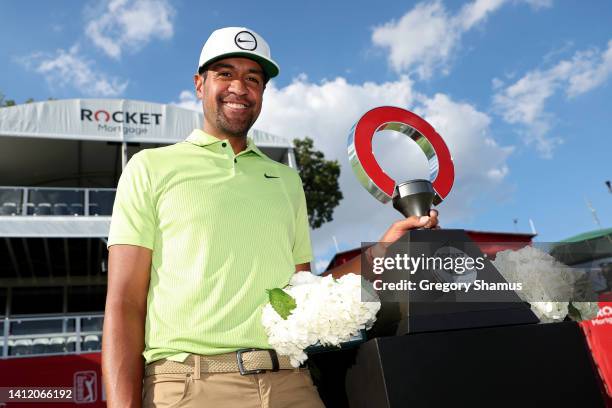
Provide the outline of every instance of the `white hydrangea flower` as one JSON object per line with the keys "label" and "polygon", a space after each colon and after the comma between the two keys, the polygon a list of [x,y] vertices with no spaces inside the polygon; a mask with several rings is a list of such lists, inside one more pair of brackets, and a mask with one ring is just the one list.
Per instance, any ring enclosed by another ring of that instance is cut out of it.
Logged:
{"label": "white hydrangea flower", "polygon": [[[371,328],[381,305],[374,291],[365,289],[372,285],[356,274],[348,274],[336,280],[330,276],[320,277],[308,272],[299,272],[294,275],[285,291],[295,299],[296,307],[286,320],[282,319],[269,303],[263,308],[262,323],[267,334],[270,345],[281,355],[289,355],[292,366],[297,367],[307,359],[304,349],[312,345],[337,346],[358,334],[360,330]],[[363,296],[366,301],[362,302],[362,283],[364,288]]]}
{"label": "white hydrangea flower", "polygon": [[597,316],[599,309],[597,302],[572,302],[572,306],[576,308],[580,313],[580,320],[589,320],[593,319]]}
{"label": "white hydrangea flower", "polygon": [[547,323],[563,321],[568,313],[568,308],[569,302],[530,302],[531,309],[538,318],[542,323]]}
{"label": "white hydrangea flower", "polygon": [[314,283],[319,281],[322,277],[315,275],[310,272],[306,271],[302,271],[300,272],[296,272],[292,277],[289,283],[292,286],[296,286],[302,284]]}
{"label": "white hydrangea flower", "polygon": [[[569,301],[559,301],[565,299],[569,300],[576,294],[590,289],[583,286],[589,282],[580,271],[562,264],[549,254],[531,246],[527,246],[518,250],[507,250],[497,253],[495,261],[491,262],[508,282],[522,282],[523,290],[515,292],[521,299],[530,303],[531,309],[543,323],[562,321],[568,314]],[[571,302],[581,314],[582,319],[587,319],[583,316],[595,316],[597,312],[597,304],[592,302]]]}

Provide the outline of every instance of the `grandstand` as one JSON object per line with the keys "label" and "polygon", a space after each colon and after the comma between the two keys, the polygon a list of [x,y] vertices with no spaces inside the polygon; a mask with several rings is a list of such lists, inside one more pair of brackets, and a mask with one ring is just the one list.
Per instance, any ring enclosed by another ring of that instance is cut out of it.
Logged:
{"label": "grandstand", "polygon": [[[106,241],[116,186],[122,170],[132,155],[141,150],[180,142],[195,128],[201,126],[202,114],[174,106],[127,100],[91,99],[72,99],[26,104],[0,109],[0,359],[9,359],[53,355],[68,355],[100,351],[107,275],[107,258]],[[274,135],[253,129],[250,135],[261,150],[274,160],[296,167],[292,144]]]}

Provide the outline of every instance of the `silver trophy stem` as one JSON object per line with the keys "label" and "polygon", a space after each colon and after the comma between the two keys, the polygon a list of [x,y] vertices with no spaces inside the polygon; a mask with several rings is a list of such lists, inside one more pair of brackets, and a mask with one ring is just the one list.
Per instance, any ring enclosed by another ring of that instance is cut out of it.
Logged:
{"label": "silver trophy stem", "polygon": [[393,200],[393,207],[403,214],[405,217],[416,216],[424,216],[429,214],[435,195],[436,194],[430,181],[422,179],[418,179],[401,183],[396,186],[396,191]]}

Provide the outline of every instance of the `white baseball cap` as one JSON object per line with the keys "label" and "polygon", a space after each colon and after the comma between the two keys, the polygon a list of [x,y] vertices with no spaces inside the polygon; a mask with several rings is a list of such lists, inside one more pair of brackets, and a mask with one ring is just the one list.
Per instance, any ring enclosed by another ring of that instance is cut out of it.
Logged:
{"label": "white baseball cap", "polygon": [[199,60],[198,71],[204,66],[221,59],[232,57],[244,57],[252,59],[260,64],[269,78],[277,76],[279,72],[279,68],[276,62],[271,59],[270,49],[266,41],[254,31],[244,27],[227,27],[214,31],[203,46]]}

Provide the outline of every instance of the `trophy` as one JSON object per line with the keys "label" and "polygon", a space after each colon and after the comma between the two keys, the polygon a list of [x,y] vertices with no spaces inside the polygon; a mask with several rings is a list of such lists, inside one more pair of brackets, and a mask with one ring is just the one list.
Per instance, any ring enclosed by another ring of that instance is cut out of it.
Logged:
{"label": "trophy", "polygon": [[[396,271],[387,269],[373,278],[374,289],[378,291],[382,304],[375,325],[368,333],[369,340],[354,349],[312,356],[320,374],[317,387],[327,406],[374,407],[390,408],[412,406],[521,406],[537,397],[537,404],[544,406],[603,406],[598,377],[591,360],[582,330],[572,322],[540,325],[537,318],[513,291],[487,299],[491,294],[476,291],[472,293],[436,293],[400,292],[399,299],[386,301],[374,282]],[[352,167],[363,187],[382,203],[393,202],[393,206],[405,216],[428,215],[430,207],[446,199],[453,185],[454,171],[451,155],[440,135],[422,118],[403,109],[392,107],[378,107],[367,112],[350,131],[348,151]],[[384,256],[365,261],[362,252],[362,272],[365,263],[391,260],[396,254],[419,259],[482,257],[483,253],[462,229],[411,230],[387,248]],[[396,182],[383,172],[372,154],[372,137],[381,130],[392,130],[406,135],[418,145],[428,159],[429,179]],[[442,283],[467,284],[476,279],[507,284],[488,259],[482,268],[463,272],[436,267],[414,273],[415,281]]]}
{"label": "trophy", "polygon": [[[392,200],[393,206],[406,217],[428,215],[431,206],[440,204],[449,193],[452,188],[454,180],[454,167],[451,155],[441,136],[436,132],[432,126],[419,116],[409,111],[395,107],[386,106],[372,109],[362,116],[352,129],[348,141],[348,149],[349,159],[353,170],[362,186],[383,204]],[[381,169],[372,152],[372,140],[375,133],[385,130],[399,132],[411,138],[424,153],[428,161],[429,166],[430,180],[421,179],[405,181],[398,184]]]}
{"label": "trophy", "polygon": [[[505,281],[496,269],[490,264],[477,245],[460,229],[430,230],[419,229],[410,231],[386,249],[386,258],[400,256],[429,258],[442,257],[482,259],[483,268],[459,274],[439,268],[425,269],[408,274],[404,271],[395,269],[387,270],[378,277],[397,284],[405,281],[418,289],[407,291],[379,291],[382,307],[377,326],[394,324],[392,331],[396,334],[416,332],[470,328],[509,324],[521,324],[537,322],[537,318],[513,291],[492,291],[486,292],[421,290],[421,281],[460,286],[478,279],[486,282],[501,283]],[[348,140],[348,155],[353,170],[360,183],[371,195],[384,204],[391,201],[394,207],[406,217],[428,215],[432,206],[440,204],[450,194],[455,178],[454,164],[449,150],[443,139],[428,122],[414,113],[398,107],[383,106],[372,109],[363,115],[352,128]],[[381,131],[395,131],[407,136],[414,141],[427,158],[429,169],[429,180],[419,179],[397,182],[383,171],[373,154],[372,141],[375,134]],[[371,267],[362,256],[362,269]]]}

